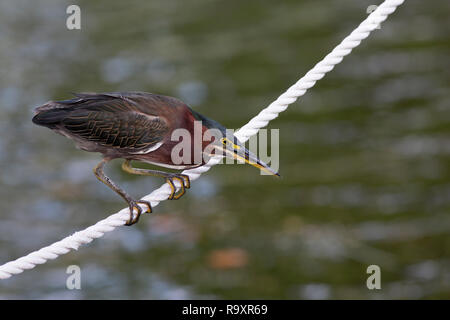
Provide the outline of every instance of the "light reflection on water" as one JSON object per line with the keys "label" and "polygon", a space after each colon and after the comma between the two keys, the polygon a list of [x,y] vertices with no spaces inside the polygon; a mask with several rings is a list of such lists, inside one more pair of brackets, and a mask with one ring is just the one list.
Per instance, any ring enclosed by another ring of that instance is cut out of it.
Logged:
{"label": "light reflection on water", "polygon": [[[449,143],[449,107],[447,43],[445,1],[430,7],[416,1],[406,4],[360,47],[311,91],[269,126],[280,129],[281,180],[259,175],[253,168],[224,166],[212,170],[197,182],[182,200],[163,203],[133,228],[121,228],[88,246],[1,283],[0,298],[34,298],[51,299],[110,298],[172,299],[193,298],[292,298],[315,299],[342,298],[446,298],[450,297],[449,246],[447,239],[450,230]],[[0,1],[0,231],[0,261],[7,262],[90,225],[125,206],[122,200],[96,180],[91,169],[101,157],[76,150],[71,141],[31,124],[32,108],[49,100],[70,98],[69,92],[139,90],[176,96],[231,128],[237,128],[272,100],[323,56],[362,19],[369,1],[344,3],[349,10],[336,10],[337,2],[283,2],[278,4],[195,2],[138,1],[133,5],[80,2],[85,21],[79,33],[65,30],[65,3],[43,0],[31,8],[26,1]],[[161,179],[129,176],[120,172],[118,160],[107,169],[133,196],[143,196],[160,185]],[[385,274],[382,292],[369,292],[364,286],[367,265],[379,264]],[[66,268],[73,263],[82,267],[82,291],[65,290]]]}

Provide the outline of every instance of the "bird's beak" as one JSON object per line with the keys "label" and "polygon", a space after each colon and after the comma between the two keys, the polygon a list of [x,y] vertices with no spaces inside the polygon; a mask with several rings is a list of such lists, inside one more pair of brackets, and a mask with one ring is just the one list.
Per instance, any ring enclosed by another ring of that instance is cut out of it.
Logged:
{"label": "bird's beak", "polygon": [[239,160],[251,165],[265,172],[279,177],[279,173],[275,171],[271,168],[265,163],[259,159],[252,153],[243,146],[234,144],[227,139],[226,142],[228,143],[223,143],[223,146],[218,147],[224,153],[226,157]]}

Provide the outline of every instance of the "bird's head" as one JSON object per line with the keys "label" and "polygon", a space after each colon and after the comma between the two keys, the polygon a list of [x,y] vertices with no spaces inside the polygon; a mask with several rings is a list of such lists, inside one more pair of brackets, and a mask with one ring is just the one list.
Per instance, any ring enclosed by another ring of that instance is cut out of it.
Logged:
{"label": "bird's head", "polygon": [[258,168],[263,171],[272,175],[279,176],[279,173],[270,168],[266,163],[259,159],[256,155],[251,152],[233,135],[224,133],[224,135],[216,140],[214,144],[214,149],[217,150],[219,154],[223,154],[227,158],[239,160]]}
{"label": "bird's head", "polygon": [[207,146],[204,151],[207,157],[210,157],[219,154],[231,159],[236,159],[244,162],[272,175],[281,176],[247,149],[233,134],[222,125],[216,121],[208,118],[189,108],[190,111],[196,120],[201,122],[204,128],[208,133],[203,137],[208,141],[212,141],[212,143]]}

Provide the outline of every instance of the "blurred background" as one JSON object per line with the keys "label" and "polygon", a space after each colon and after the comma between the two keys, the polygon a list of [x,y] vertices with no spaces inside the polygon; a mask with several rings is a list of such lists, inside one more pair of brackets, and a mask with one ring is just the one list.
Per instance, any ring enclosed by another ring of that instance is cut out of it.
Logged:
{"label": "blurred background", "polygon": [[[123,227],[83,248],[0,283],[0,298],[116,299],[247,298],[308,299],[450,298],[450,178],[449,1],[408,0],[368,39],[311,90],[268,126],[280,129],[280,179],[264,176],[250,166],[217,166],[197,181],[180,201],[165,201],[133,227]],[[72,141],[31,123],[33,108],[49,100],[71,98],[70,92],[136,90],[175,96],[190,104],[193,108],[231,128],[239,128],[309,70],[365,18],[367,7],[382,1],[366,0],[287,1],[164,0],[115,2],[101,1],[4,0],[0,2],[0,263],[10,261],[89,226],[126,206],[120,197],[99,182],[91,172],[101,155],[76,150]],[[107,171],[136,198],[146,195],[162,183],[161,179],[126,175],[119,170],[121,161],[114,161]],[[81,6],[81,30],[66,30],[66,7],[72,3]],[[368,290],[366,268],[373,264],[381,266],[382,290]],[[66,290],[67,266],[80,265],[82,290]]]}

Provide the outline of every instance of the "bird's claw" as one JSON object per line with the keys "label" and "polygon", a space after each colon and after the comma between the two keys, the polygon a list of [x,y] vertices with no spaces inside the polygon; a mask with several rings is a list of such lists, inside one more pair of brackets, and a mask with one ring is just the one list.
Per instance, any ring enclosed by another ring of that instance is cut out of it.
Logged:
{"label": "bird's claw", "polygon": [[[144,205],[147,206],[145,213],[151,213],[152,211],[151,205],[150,202],[142,200],[137,201],[133,200],[129,201],[130,214],[130,218],[129,219],[125,225],[130,226],[138,222],[141,214],[143,213],[143,211],[140,205]],[[136,208],[137,213],[134,217],[134,212]]]}
{"label": "bird's claw", "polygon": [[[180,198],[186,193],[185,189],[189,189],[190,187],[190,181],[189,176],[182,174],[173,174],[166,178],[166,182],[168,183],[172,190],[170,195],[168,199],[171,200],[176,200]],[[174,179],[180,182],[180,190],[177,194],[176,192],[176,188],[174,183]]]}

